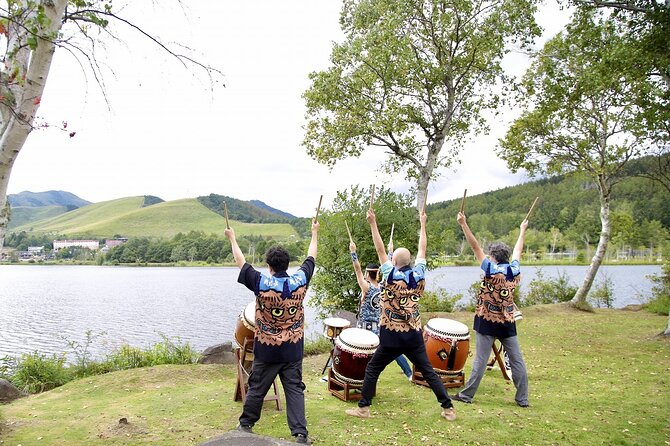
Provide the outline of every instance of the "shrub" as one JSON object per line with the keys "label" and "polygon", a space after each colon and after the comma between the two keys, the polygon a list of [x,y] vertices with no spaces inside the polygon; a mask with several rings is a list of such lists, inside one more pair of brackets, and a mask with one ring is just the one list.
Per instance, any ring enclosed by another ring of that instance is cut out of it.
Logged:
{"label": "shrub", "polygon": [[172,341],[164,334],[160,334],[163,340],[147,349],[142,349],[125,344],[120,347],[107,356],[107,365],[102,367],[104,369],[119,370],[167,364],[189,364],[197,362],[199,355],[188,343],[182,344],[178,337],[176,343]]}
{"label": "shrub", "polygon": [[589,294],[589,300],[594,307],[599,307],[611,308],[613,307],[614,295],[613,284],[612,280],[608,275],[604,275],[602,280],[593,288]]}
{"label": "shrub", "polygon": [[453,312],[456,303],[463,298],[463,294],[456,294],[452,295],[442,288],[439,288],[435,291],[425,291],[419,302],[420,307],[420,311],[424,313],[429,312]]}
{"label": "shrub", "polygon": [[17,388],[30,393],[36,393],[46,391],[62,385],[71,380],[72,376],[68,372],[65,367],[65,355],[58,356],[56,355],[49,356],[35,352],[30,354],[23,354],[13,367],[11,381]]}
{"label": "shrub", "polygon": [[330,340],[323,336],[320,336],[315,339],[306,339],[304,346],[304,354],[307,356],[321,354],[330,352],[333,347],[333,345]]}
{"label": "shrub", "polygon": [[652,275],[647,277],[655,284],[652,288],[652,297],[645,306],[646,310],[661,315],[668,315],[670,306],[670,255],[666,255],[662,270],[660,275]]}
{"label": "shrub", "polygon": [[516,301],[522,306],[526,306],[538,304],[545,304],[567,302],[571,300],[577,291],[578,287],[571,283],[568,274],[564,271],[559,273],[558,277],[545,279],[542,269],[540,267],[537,271],[537,276],[529,284],[529,291],[520,299]]}

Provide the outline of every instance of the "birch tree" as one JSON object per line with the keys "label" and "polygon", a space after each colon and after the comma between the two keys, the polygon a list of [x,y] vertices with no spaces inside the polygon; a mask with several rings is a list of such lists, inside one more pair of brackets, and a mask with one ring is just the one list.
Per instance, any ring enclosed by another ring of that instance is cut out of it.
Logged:
{"label": "birch tree", "polygon": [[429,182],[440,169],[455,162],[464,143],[469,136],[488,129],[483,114],[488,110],[496,110],[505,92],[495,86],[511,85],[501,66],[502,59],[512,46],[528,47],[540,31],[533,17],[537,4],[536,0],[454,0],[345,0],[340,21],[346,37],[345,42],[333,45],[330,68],[310,74],[311,86],[304,94],[307,107],[306,135],[303,143],[311,157],[330,166],[347,157],[358,157],[367,149],[377,149],[388,173],[402,172],[408,180],[416,182],[418,209],[424,203]]}
{"label": "birch tree", "polygon": [[498,153],[513,171],[523,168],[532,174],[545,173],[586,172],[596,185],[599,195],[601,228],[598,244],[582,283],[571,302],[579,308],[588,308],[586,298],[606,252],[611,235],[610,206],[612,189],[620,179],[627,161],[645,152],[648,141],[642,123],[638,118],[641,113],[642,94],[652,94],[656,86],[649,83],[649,79],[628,65],[622,56],[632,44],[617,22],[607,15],[588,8],[581,8],[563,33],[548,42],[524,77],[522,92],[527,109],[512,125],[501,144]]}
{"label": "birch tree", "polygon": [[[89,68],[101,86],[100,68],[93,49],[99,38],[118,38],[109,32],[108,26],[112,20],[130,28],[154,42],[160,48],[180,60],[184,65],[193,64],[203,69],[210,76],[218,71],[202,64],[186,55],[175,52],[138,26],[117,13],[117,5],[113,6],[112,0],[0,0],[0,44],[4,47],[3,64],[0,68],[0,250],[3,246],[9,217],[9,207],[7,201],[7,190],[13,165],[29,135],[36,127],[36,116],[48,78],[55,52],[67,51],[79,59],[83,67]],[[77,41],[73,36],[84,37]]]}

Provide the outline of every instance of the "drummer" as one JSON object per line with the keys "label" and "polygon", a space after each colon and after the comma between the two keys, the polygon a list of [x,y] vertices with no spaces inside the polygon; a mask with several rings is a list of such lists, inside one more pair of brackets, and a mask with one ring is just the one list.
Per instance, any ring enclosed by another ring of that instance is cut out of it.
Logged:
{"label": "drummer", "polygon": [[397,248],[390,261],[378,229],[374,211],[371,207],[367,213],[367,220],[371,227],[373,241],[380,261],[382,276],[381,295],[380,344],[367,366],[362,389],[362,396],[357,408],[345,411],[349,415],[364,418],[370,417],[370,405],[375,394],[378,377],[388,364],[401,354],[405,354],[423,376],[442,406],[441,417],[453,422],[456,418],[453,405],[441,380],[435,372],[428,359],[422,334],[418,302],[423,293],[425,285],[426,254],[427,242],[425,209],[420,214],[420,229],[419,244],[414,268],[410,267],[411,253],[405,248]]}
{"label": "drummer", "polygon": [[526,366],[520,348],[516,331],[514,293],[520,282],[520,259],[523,248],[528,219],[524,219],[520,226],[520,233],[510,257],[510,249],[505,243],[494,243],[488,246],[489,253],[487,257],[469,227],[464,214],[460,211],[457,216],[457,222],[461,227],[484,273],[477,301],[473,328],[477,332],[476,353],[470,376],[462,390],[451,398],[471,404],[485,371],[494,341],[499,339],[509,357],[512,379],[516,388],[515,402],[519,407],[528,407],[528,380]]}
{"label": "drummer", "polygon": [[[380,287],[378,281],[378,272],[379,268],[377,264],[368,264],[364,275],[357,254],[357,247],[352,240],[349,246],[354,269],[359,287],[361,288],[361,296],[359,306],[357,327],[371,331],[379,336],[379,324],[381,307],[380,304]],[[396,359],[397,364],[399,365],[406,377],[411,380],[412,374],[412,370],[408,363],[406,358],[401,354]]]}
{"label": "drummer", "polygon": [[289,275],[287,271],[289,264],[289,253],[283,247],[271,247],[265,255],[271,276],[266,276],[248,264],[237,242],[232,228],[225,229],[225,234],[231,243],[233,256],[237,265],[241,270],[237,281],[244,285],[256,295],[256,324],[253,365],[248,381],[249,387],[237,430],[252,433],[252,427],[260,418],[264,399],[278,374],[285,392],[288,425],[296,443],[311,444],[308,436],[304,396],[305,385],[302,381],[302,364],[304,345],[304,312],[303,301],[311,278],[315,268],[319,223],[313,219],[311,230],[311,240],[308,250],[308,256],[296,273]]}

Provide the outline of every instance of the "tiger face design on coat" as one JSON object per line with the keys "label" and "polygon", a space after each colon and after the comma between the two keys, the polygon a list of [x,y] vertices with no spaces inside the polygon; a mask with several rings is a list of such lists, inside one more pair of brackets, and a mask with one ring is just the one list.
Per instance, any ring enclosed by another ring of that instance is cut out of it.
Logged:
{"label": "tiger face design on coat", "polygon": [[489,277],[484,277],[481,282],[477,302],[476,315],[481,317],[486,320],[499,323],[510,322],[514,322],[514,292],[520,281],[520,276],[518,275],[511,281],[507,281],[504,274],[495,274]]}
{"label": "tiger face design on coat", "polygon": [[397,280],[390,283],[383,283],[381,290],[381,296],[382,308],[380,321],[380,325],[391,331],[402,332],[408,332],[411,330],[421,330],[421,325],[418,303],[424,291],[425,281],[421,280],[417,283],[415,288],[410,289],[403,280]]}
{"label": "tiger face design on coat", "polygon": [[304,311],[302,303],[308,287],[302,286],[294,291],[289,298],[283,298],[282,293],[272,289],[260,292],[257,298],[256,311],[256,338],[258,342],[268,345],[280,345],[286,342],[298,342],[302,339],[304,330]]}

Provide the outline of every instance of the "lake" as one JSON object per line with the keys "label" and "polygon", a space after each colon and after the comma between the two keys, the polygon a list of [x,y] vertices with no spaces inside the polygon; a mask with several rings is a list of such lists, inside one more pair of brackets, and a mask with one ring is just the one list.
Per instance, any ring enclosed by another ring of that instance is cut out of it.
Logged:
{"label": "lake", "polygon": [[[68,350],[66,340],[83,342],[87,330],[103,335],[96,338],[90,349],[94,356],[104,355],[124,343],[144,348],[161,340],[161,334],[187,342],[200,351],[212,345],[233,339],[236,321],[244,306],[253,300],[253,295],[236,281],[239,270],[233,267],[115,267],[59,265],[37,266],[1,265],[0,270],[0,357],[7,355],[15,356],[37,350],[43,353],[60,353]],[[600,268],[596,282],[606,275],[613,281],[616,308],[643,302],[651,296],[652,283],[645,276],[660,273],[660,265],[606,266]],[[478,267],[442,267],[428,272],[428,289],[444,288],[447,292],[467,294],[467,288],[479,277]],[[575,284],[581,283],[586,266],[546,266],[541,268],[546,279],[565,272]],[[308,337],[321,336],[322,324],[317,318],[315,308],[306,309],[306,331]],[[522,292],[537,273],[538,267],[522,267]]]}

